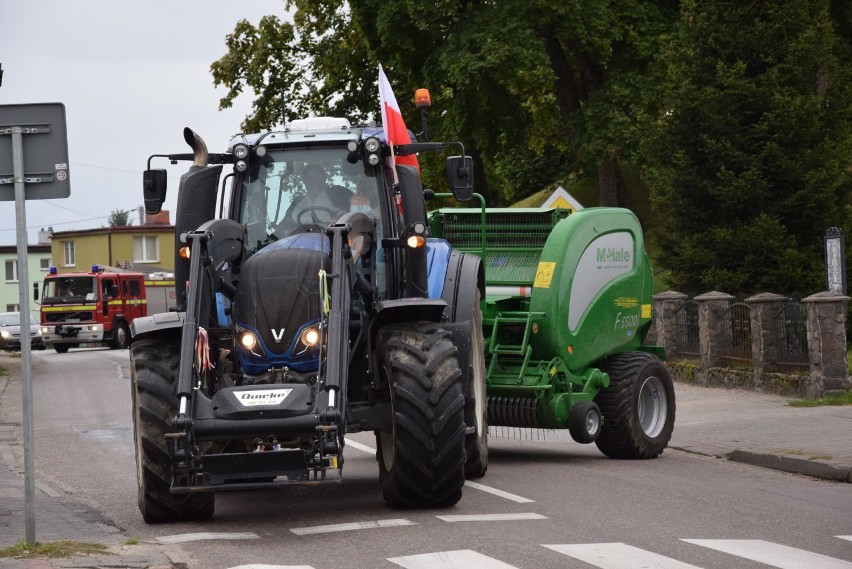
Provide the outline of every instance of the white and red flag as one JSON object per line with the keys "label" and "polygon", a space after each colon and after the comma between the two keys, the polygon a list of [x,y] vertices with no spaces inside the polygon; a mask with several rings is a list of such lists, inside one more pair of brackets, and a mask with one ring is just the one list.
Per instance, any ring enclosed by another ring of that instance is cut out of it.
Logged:
{"label": "white and red flag", "polygon": [[393,145],[411,144],[411,138],[405,124],[395,97],[381,65],[379,65],[378,87],[382,118],[382,122],[387,142],[391,147],[391,165],[400,164],[413,166],[419,169],[419,165],[416,155],[396,156],[393,152]]}

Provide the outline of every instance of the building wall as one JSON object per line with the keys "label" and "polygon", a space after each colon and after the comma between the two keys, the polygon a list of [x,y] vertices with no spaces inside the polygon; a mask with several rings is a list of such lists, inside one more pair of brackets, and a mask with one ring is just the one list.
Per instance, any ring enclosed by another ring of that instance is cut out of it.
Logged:
{"label": "building wall", "polygon": [[[29,281],[26,289],[31,311],[38,321],[39,315],[39,305],[34,302],[32,297],[33,283],[40,283],[48,271],[47,267],[50,267],[51,250],[49,245],[29,245],[28,250],[28,262],[27,266]],[[17,262],[17,250],[15,246],[0,246],[0,289],[0,312],[5,312],[9,308],[20,303],[19,280],[6,281],[6,268],[7,262]],[[44,262],[45,268],[41,268]]]}
{"label": "building wall", "polygon": [[[89,271],[93,264],[124,267],[132,264],[135,269],[144,271],[147,266],[156,271],[174,271],[174,226],[130,226],[128,227],[102,228],[92,230],[54,233],[52,239],[51,264],[57,267],[59,273]],[[149,249],[148,259],[136,258],[135,239],[145,239]],[[73,266],[65,264],[65,243],[74,242],[75,262]]]}

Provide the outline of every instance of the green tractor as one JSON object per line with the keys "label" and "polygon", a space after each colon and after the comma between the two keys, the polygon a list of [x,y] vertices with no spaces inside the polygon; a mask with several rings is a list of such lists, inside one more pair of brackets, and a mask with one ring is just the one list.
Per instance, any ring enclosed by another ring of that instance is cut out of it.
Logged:
{"label": "green tractor", "polygon": [[675,396],[672,381],[655,348],[642,345],[652,323],[652,274],[645,250],[641,226],[632,211],[618,208],[592,208],[573,212],[557,209],[440,209],[429,214],[432,237],[445,240],[454,252],[474,253],[482,259],[486,297],[481,301],[486,362],[487,420],[490,425],[542,429],[567,429],[576,443],[595,443],[606,456],[617,458],[654,458],[663,452],[671,438],[675,417]]}

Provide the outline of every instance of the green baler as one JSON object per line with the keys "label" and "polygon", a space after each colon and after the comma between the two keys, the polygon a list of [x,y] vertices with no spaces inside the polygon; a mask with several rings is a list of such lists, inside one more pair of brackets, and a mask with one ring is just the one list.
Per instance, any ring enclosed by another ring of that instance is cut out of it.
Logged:
{"label": "green baler", "polygon": [[446,239],[455,249],[479,255],[484,261],[485,293],[482,305],[487,369],[488,421],[490,425],[555,429],[567,428],[577,443],[596,443],[605,455],[623,458],[650,458],[659,455],[667,445],[674,427],[675,399],[671,379],[663,364],[643,342],[652,322],[652,273],[645,250],[641,226],[632,211],[618,208],[591,208],[572,213],[567,210],[473,208],[467,209],[449,208],[430,213],[432,236]]}

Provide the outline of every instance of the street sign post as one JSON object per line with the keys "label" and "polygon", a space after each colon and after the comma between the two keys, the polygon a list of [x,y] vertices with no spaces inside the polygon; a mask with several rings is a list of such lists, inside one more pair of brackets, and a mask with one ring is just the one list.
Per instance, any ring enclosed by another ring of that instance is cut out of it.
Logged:
{"label": "street sign post", "polygon": [[21,377],[23,397],[23,431],[25,478],[25,538],[27,543],[36,544],[33,414],[30,319],[28,260],[28,241],[26,225],[25,199],[64,198],[70,196],[65,109],[61,103],[20,105],[0,105],[0,201],[16,201],[16,230],[21,342]]}

